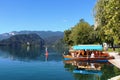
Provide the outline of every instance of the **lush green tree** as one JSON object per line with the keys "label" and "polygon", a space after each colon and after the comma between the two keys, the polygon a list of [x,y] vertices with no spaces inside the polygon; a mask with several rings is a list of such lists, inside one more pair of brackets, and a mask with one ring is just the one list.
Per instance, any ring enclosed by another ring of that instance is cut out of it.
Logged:
{"label": "lush green tree", "polygon": [[80,21],[77,25],[76,24],[74,28],[72,28],[72,32],[70,36],[74,43],[75,44],[88,44],[89,43],[90,45],[92,37],[90,36],[92,36],[91,33],[93,30],[91,26],[90,28],[90,25],[86,22],[84,20],[80,20]]}
{"label": "lush green tree", "polygon": [[120,44],[120,0],[98,0],[94,9],[95,20],[97,25],[96,26],[100,28],[99,30],[99,34],[101,38],[102,41],[113,44],[113,43],[116,44]]}
{"label": "lush green tree", "polygon": [[95,36],[96,36],[94,32],[94,30],[92,26],[89,25],[91,24],[89,24],[82,19],[78,22],[80,23],[77,23],[73,28],[72,26],[71,30],[68,30],[64,31],[64,38],[65,42],[69,45],[73,45],[84,44],[93,44],[95,41]]}
{"label": "lush green tree", "polygon": [[64,39],[65,43],[67,43],[69,45],[73,45],[73,41],[72,41],[70,36],[71,32],[71,30],[65,30],[64,33]]}

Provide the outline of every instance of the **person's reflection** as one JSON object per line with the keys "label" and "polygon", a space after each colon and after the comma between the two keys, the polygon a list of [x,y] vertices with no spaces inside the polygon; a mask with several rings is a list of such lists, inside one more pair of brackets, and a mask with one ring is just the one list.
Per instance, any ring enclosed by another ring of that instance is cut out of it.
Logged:
{"label": "person's reflection", "polygon": [[48,55],[45,55],[45,60],[47,63],[48,59]]}
{"label": "person's reflection", "polygon": [[27,52],[31,51],[30,50],[30,46],[27,46]]}
{"label": "person's reflection", "polygon": [[45,53],[45,61],[49,60],[48,59],[48,51],[46,46]]}

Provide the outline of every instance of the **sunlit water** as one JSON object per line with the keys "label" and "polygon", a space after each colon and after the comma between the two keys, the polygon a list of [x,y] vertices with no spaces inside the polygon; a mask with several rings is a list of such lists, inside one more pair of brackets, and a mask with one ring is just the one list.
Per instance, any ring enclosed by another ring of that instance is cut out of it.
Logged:
{"label": "sunlit water", "polygon": [[44,55],[44,50],[41,50],[37,48],[28,49],[28,48],[23,49],[21,48],[15,48],[1,47],[0,50],[0,80],[106,80],[114,76],[120,75],[120,70],[114,66],[110,64],[104,63],[106,64],[101,63],[99,63],[103,65],[102,66],[100,70],[100,75],[96,73],[97,74],[90,74],[74,73],[74,69],[75,71],[77,67],[70,63],[66,63],[64,62],[62,57],[61,52],[53,51],[48,49],[49,54],[48,57]]}

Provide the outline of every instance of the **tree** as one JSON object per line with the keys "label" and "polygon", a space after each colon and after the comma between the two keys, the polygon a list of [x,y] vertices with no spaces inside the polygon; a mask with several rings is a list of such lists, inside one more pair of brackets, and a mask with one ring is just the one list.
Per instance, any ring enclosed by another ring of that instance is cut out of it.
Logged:
{"label": "tree", "polygon": [[65,43],[67,43],[69,45],[73,45],[73,41],[72,41],[70,36],[71,32],[71,30],[65,30],[64,33],[64,39]]}
{"label": "tree", "polygon": [[98,0],[96,5],[94,9],[94,13],[95,19],[97,26],[98,27],[100,28],[99,33],[101,33],[101,40],[111,44],[115,43],[113,44],[120,44],[120,0]]}
{"label": "tree", "polygon": [[92,37],[94,37],[93,32],[93,28],[86,22],[82,19],[81,19],[79,23],[77,23],[73,28],[72,26],[71,30],[66,30],[64,33],[64,37],[65,43],[66,41],[68,45],[72,45],[85,44],[90,44],[94,43],[94,39],[96,39]]}
{"label": "tree", "polygon": [[76,25],[74,26],[76,27],[72,28],[72,32],[70,36],[73,41],[75,45],[78,44],[88,44],[89,43],[90,45],[91,41],[91,33],[89,32],[92,32],[92,29],[88,23],[83,20],[79,20],[81,21]]}

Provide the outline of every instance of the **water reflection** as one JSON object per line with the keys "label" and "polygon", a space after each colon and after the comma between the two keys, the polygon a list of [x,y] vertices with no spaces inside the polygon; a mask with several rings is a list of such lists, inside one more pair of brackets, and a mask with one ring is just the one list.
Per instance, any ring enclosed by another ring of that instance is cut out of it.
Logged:
{"label": "water reflection", "polygon": [[[53,51],[51,50],[53,49],[48,48],[48,55],[45,55],[45,49],[42,49],[38,47],[23,47],[25,48],[17,47],[2,47],[4,46],[0,47],[0,56],[1,63],[0,68],[1,72],[0,76],[0,80],[15,80],[7,78],[6,75],[8,76],[9,75],[13,77],[19,76],[17,77],[22,79],[21,80],[22,80],[26,77],[30,80],[40,80],[42,76],[43,79],[41,80],[57,80],[55,79],[63,80],[67,80],[65,79],[72,80],[107,80],[112,77],[119,75],[120,75],[120,70],[114,66],[109,63],[103,63],[87,62],[71,61],[69,60],[63,61],[65,63],[62,63],[62,58],[61,51],[60,53]],[[5,60],[1,59],[2,58],[8,58],[12,60],[13,61]],[[13,75],[17,73],[19,74],[15,76]],[[14,62],[13,60],[20,60]],[[63,74],[62,77],[59,75]],[[21,61],[25,61],[23,62],[21,64]],[[5,75],[3,77],[3,74],[7,74]],[[39,79],[36,79],[36,75],[37,77]],[[21,79],[15,79],[16,80],[20,80]],[[22,74],[26,74],[24,75],[22,75]],[[27,63],[25,62],[28,61]],[[8,79],[3,79],[6,78]],[[32,73],[32,77],[31,75]],[[52,75],[54,76],[51,76]],[[28,76],[30,77],[27,77]]]}
{"label": "water reflection", "polygon": [[33,60],[39,58],[37,57],[41,55],[41,49],[36,48],[24,47],[25,48],[19,47],[2,47],[4,46],[0,47],[0,50],[3,51],[1,52],[5,54],[8,53],[7,56],[8,57],[12,59],[27,60],[25,61],[29,60]]}
{"label": "water reflection", "polygon": [[65,60],[64,63],[64,67],[65,69],[73,74],[76,80],[106,80],[112,77],[116,76],[116,74],[120,74],[119,70],[120,72],[120,70],[108,62],[104,63],[87,62],[75,61],[69,60]]}
{"label": "water reflection", "polygon": [[[45,49],[44,48],[36,47],[29,47],[31,46],[23,47],[2,47],[4,46],[0,47],[0,57],[9,58],[13,60],[28,61],[34,61],[32,60],[36,61],[34,60],[39,61],[46,61],[50,60],[61,61],[61,55],[57,53],[51,51],[50,53],[49,51],[49,56],[48,55],[46,57],[45,53]],[[49,57],[49,59],[47,58]]]}
{"label": "water reflection", "polygon": [[99,63],[95,63],[85,62],[73,61],[63,61],[66,63],[71,63],[73,65],[77,67],[77,69],[81,69],[90,70],[101,70],[101,66],[103,66]]}
{"label": "water reflection", "polygon": [[48,55],[45,55],[45,60],[47,63],[48,59]]}

